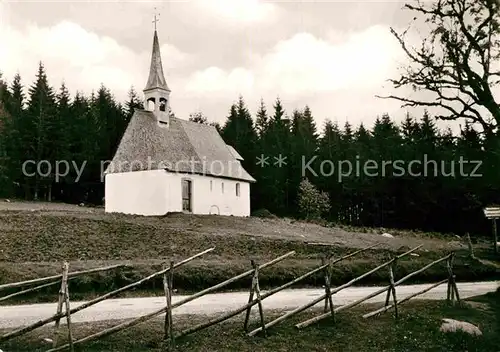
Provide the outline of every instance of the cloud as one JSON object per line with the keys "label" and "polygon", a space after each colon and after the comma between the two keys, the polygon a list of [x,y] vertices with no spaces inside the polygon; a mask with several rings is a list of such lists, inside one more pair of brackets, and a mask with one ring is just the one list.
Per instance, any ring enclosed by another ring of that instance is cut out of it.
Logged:
{"label": "cloud", "polygon": [[238,91],[238,92],[254,90],[262,94],[268,93],[298,96],[305,94],[346,90],[369,90],[380,86],[394,71],[396,61],[400,55],[400,49],[385,26],[373,26],[361,32],[349,34],[336,33],[334,41],[318,38],[309,33],[297,33],[290,38],[279,42],[266,54],[252,57],[252,67],[246,68],[240,67],[225,71],[214,66],[193,74],[185,88],[189,91],[199,93],[220,91],[224,93]]}
{"label": "cloud", "polygon": [[253,72],[247,69],[239,67],[228,72],[216,67],[209,67],[209,68],[196,72],[189,77],[186,84],[185,90],[191,93],[195,94],[216,93],[214,94],[232,92],[238,94],[250,93],[254,85],[254,76]]}
{"label": "cloud", "polygon": [[210,14],[218,19],[245,24],[271,20],[277,13],[277,9],[276,5],[256,0],[199,0],[196,2],[204,12]]}
{"label": "cloud", "polygon": [[[15,30],[11,26],[0,23],[0,68],[6,77],[12,78],[16,72],[20,72],[24,83],[31,84],[37,69],[36,65],[39,60],[45,64],[51,84],[57,86],[64,80],[71,91],[81,90],[87,93],[104,83],[120,100],[125,98],[127,92],[131,85],[141,88],[145,82],[151,54],[149,46],[139,53],[135,52],[112,38],[94,33],[73,22],[67,21],[62,21],[53,26],[43,27],[31,24],[21,30]],[[190,62],[191,56],[168,44],[164,44],[161,48],[163,57],[169,59],[163,66],[168,67],[180,67]]]}
{"label": "cloud", "polygon": [[[326,117],[363,119],[367,116],[375,117],[381,112],[389,110],[389,102],[372,99],[375,94],[380,93],[379,87],[394,71],[393,63],[400,51],[390,35],[388,27],[374,26],[359,32],[351,33],[323,30],[324,36],[315,35],[303,30],[290,34],[261,52],[251,47],[246,60],[234,61],[229,69],[224,68],[228,63],[223,50],[208,61],[209,51],[195,55],[186,53],[160,39],[163,63],[167,80],[172,91],[172,106],[177,116],[186,118],[190,112],[199,109],[212,119],[222,122],[232,101],[242,94],[254,113],[261,96],[270,105],[277,95],[283,99],[287,111],[310,104],[319,126]],[[0,68],[7,80],[11,80],[15,73],[19,71],[26,86],[34,81],[38,60],[44,61],[51,85],[57,87],[64,80],[73,95],[76,90],[89,93],[103,83],[113,92],[119,101],[124,101],[131,84],[140,92],[147,79],[152,41],[150,36],[140,42],[141,51],[133,50],[111,36],[102,35],[100,30],[88,30],[92,28],[67,20],[56,22],[51,27],[32,24],[22,27],[13,27],[6,21],[0,21]],[[259,21],[268,21],[278,14],[275,5],[256,1],[238,2],[226,8],[223,0],[210,7],[202,17],[209,18],[225,12],[225,21],[215,21],[218,26],[226,31],[241,28],[245,33],[233,32],[242,38],[247,38],[247,29],[238,25],[240,20],[262,28]]]}

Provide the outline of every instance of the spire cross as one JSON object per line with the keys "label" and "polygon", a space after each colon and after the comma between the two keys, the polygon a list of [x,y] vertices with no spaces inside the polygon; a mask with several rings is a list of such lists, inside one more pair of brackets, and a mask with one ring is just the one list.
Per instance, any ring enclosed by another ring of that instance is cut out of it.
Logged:
{"label": "spire cross", "polygon": [[157,15],[158,15],[159,18],[159,13],[157,14],[156,12],[156,7],[155,9],[154,20],[151,22],[154,23],[155,32],[157,28],[157,23],[159,20],[157,17]]}

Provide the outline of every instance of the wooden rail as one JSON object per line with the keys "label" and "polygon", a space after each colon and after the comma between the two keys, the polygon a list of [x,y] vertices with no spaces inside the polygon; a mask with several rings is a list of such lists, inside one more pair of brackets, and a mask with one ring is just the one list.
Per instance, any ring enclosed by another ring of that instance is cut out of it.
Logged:
{"label": "wooden rail", "polygon": [[[57,313],[50,317],[30,325],[8,333],[0,337],[0,342],[5,341],[24,334],[35,329],[57,320],[63,317],[67,314],[73,314],[119,294],[132,288],[136,287],[157,276],[162,275],[171,269],[167,268],[152,274],[136,282],[123,287],[103,295],[72,309],[67,313]],[[213,247],[175,264],[175,268],[187,263],[215,249]],[[56,276],[61,278],[62,276]]]}
{"label": "wooden rail", "polygon": [[6,296],[4,296],[0,298],[0,302],[3,301],[10,299],[14,297],[22,295],[28,293],[32,292],[37,291],[44,288],[56,285],[60,283],[60,281],[56,281],[48,283],[28,289],[27,289],[10,294]]}
{"label": "wooden rail", "polygon": [[[64,263],[62,275],[53,276],[49,278],[61,278],[61,288],[59,292],[59,301],[56,314],[31,325],[6,334],[0,337],[0,342],[19,336],[51,322],[56,321],[52,348],[46,352],[66,350],[74,351],[74,346],[112,334],[149,320],[158,315],[165,313],[164,339],[168,350],[174,350],[176,338],[207,328],[246,311],[245,320],[243,328],[249,336],[253,336],[260,332],[266,334],[268,329],[284,320],[325,300],[324,313],[295,325],[298,328],[303,328],[328,317],[335,318],[336,313],[351,308],[387,291],[384,307],[363,315],[365,319],[386,312],[394,307],[396,319],[398,315],[398,306],[447,282],[448,286],[447,300],[452,302],[460,300],[453,270],[454,252],[434,261],[396,281],[394,277],[394,268],[398,260],[408,255],[422,247],[421,245],[393,258],[338,287],[334,288],[330,287],[332,265],[376,246],[374,245],[346,255],[340,258],[323,257],[320,266],[283,285],[262,294],[260,290],[259,279],[259,274],[261,270],[273,265],[295,254],[293,251],[281,256],[261,265],[252,260],[252,269],[235,276],[172,304],[173,280],[174,268],[181,266],[200,256],[213,250],[212,248],[199,253],[176,264],[164,265],[162,270],[133,283],[103,295],[71,310],[70,306],[68,281],[71,277],[123,266],[121,265],[94,269],[83,272],[69,273],[68,263]],[[153,312],[101,331],[74,341],[72,332],[71,315],[75,313],[141,284],[159,275],[163,275],[163,284],[166,302],[165,306]],[[176,308],[207,294],[215,291],[243,278],[253,275],[252,279],[248,303],[237,309],[204,323],[182,331],[175,337],[173,330],[172,311]],[[325,283],[325,293],[312,301],[285,314],[266,324],[264,318],[263,300],[319,272],[323,272]],[[335,308],[333,304],[332,295],[353,285],[364,278],[388,266],[389,280],[389,285],[351,303]],[[410,295],[398,301],[396,297],[396,287],[418,274],[443,261],[447,263],[448,278],[432,285],[416,293]],[[61,346],[57,346],[60,319],[66,316],[68,331],[68,343]],[[251,309],[255,305],[259,305],[260,327],[247,333]],[[44,284],[6,297],[13,296],[56,284],[58,281]],[[22,285],[44,282],[47,278],[23,281]]]}
{"label": "wooden rail", "polygon": [[[156,316],[166,312],[169,307],[167,304],[166,306],[153,312],[107,329],[85,337],[74,342],[73,344],[77,345],[102,337],[107,336],[125,329],[139,324],[149,320]],[[254,274],[256,269],[254,268],[227,280],[185,298],[171,305],[169,309],[173,309],[185,304],[209,293],[213,292],[231,283],[248,276]],[[296,252],[292,251],[271,261],[256,267],[260,270],[275,264],[295,254]],[[46,351],[49,352],[64,350],[68,348],[70,344],[68,344]],[[163,269],[161,273],[162,273],[167,269]]]}
{"label": "wooden rail", "polygon": [[[351,286],[355,283],[368,276],[383,268],[388,266],[396,260],[408,255],[422,247],[422,245],[420,245],[404,253],[393,259],[388,261],[369,271],[353,279],[347,283],[336,288],[330,291],[332,295],[346,288]],[[312,301],[287,313],[268,323],[264,326],[267,329],[285,320],[290,317],[299,313],[311,307],[324,300],[328,296],[324,293],[323,295]],[[253,336],[262,331],[262,327],[254,330],[247,334],[250,336]],[[324,313],[328,315],[331,313]]]}
{"label": "wooden rail", "polygon": [[[447,282],[448,280],[449,279],[445,279],[426,288],[425,289],[418,292],[410,295],[402,299],[398,302],[397,301],[397,305],[400,305],[408,301],[413,298],[423,294]],[[363,318],[368,318],[373,316],[384,312],[396,306],[395,304],[390,304],[392,305],[387,305],[381,308],[367,314],[363,315]]]}
{"label": "wooden rail", "polygon": [[[455,277],[452,273],[450,262],[454,255],[453,253],[434,261],[427,265],[407,275],[396,282],[393,281],[393,276],[390,285],[372,293],[356,301],[337,308],[333,311],[336,313],[351,308],[360,304],[371,298],[375,297],[387,291],[387,296],[385,306],[381,309],[372,315],[387,311],[392,308],[395,308],[397,318],[397,307],[410,299],[426,292],[433,288],[438,286],[445,282],[450,282]],[[398,302],[396,298],[396,294],[395,287],[403,283],[410,278],[418,274],[443,261],[447,261],[449,268],[449,278],[438,283],[422,291],[405,298]],[[329,312],[307,320],[296,325],[297,328],[304,328],[323,319],[329,317]],[[458,290],[456,285],[449,284],[448,292],[450,289],[450,285],[458,298]],[[393,304],[389,304],[389,295],[393,294]]]}
{"label": "wooden rail", "polygon": [[[366,248],[358,250],[354,252],[337,259],[329,261],[329,263],[321,266],[298,277],[293,280],[278,287],[270,290],[261,295],[261,301],[285,289],[290,287],[311,276],[326,269],[329,266],[349,258],[374,247],[378,245],[373,245]],[[187,329],[179,333],[178,337],[180,337],[202,330],[206,328],[222,322],[235,316],[241,313],[255,305],[258,304],[258,300],[252,300],[245,305],[237,309],[198,325]]]}
{"label": "wooden rail", "polygon": [[[334,310],[335,313],[339,312],[343,310],[351,308],[360,304],[371,298],[375,297],[391,289],[391,284],[362,298],[356,301],[343,306],[339,307]],[[426,270],[434,265],[449,259],[450,254],[431,263],[422,268],[411,273],[402,278],[393,284],[394,287],[398,286],[412,277]],[[307,320],[296,325],[297,328],[303,328],[330,316],[328,312],[321,315]],[[393,291],[394,296],[396,291]]]}
{"label": "wooden rail", "polygon": [[[0,285],[0,290],[16,288],[26,286],[30,286],[36,284],[44,283],[50,281],[59,280],[59,283],[62,278],[62,274],[58,275],[40,278],[19,282],[4,284]],[[71,272],[73,273],[68,273],[68,278],[73,278],[79,276],[86,275],[99,272],[107,271],[119,268],[128,267],[128,265],[120,264],[104,267],[103,267],[81,271]]]}

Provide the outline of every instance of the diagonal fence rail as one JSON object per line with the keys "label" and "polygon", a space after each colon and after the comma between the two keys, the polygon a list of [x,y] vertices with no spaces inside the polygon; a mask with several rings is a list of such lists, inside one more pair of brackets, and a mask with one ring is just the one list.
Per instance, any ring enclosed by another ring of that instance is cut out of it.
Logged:
{"label": "diagonal fence rail", "polygon": [[[216,291],[236,281],[254,274],[257,270],[261,270],[277,263],[295,254],[295,250],[272,260],[253,269],[249,270],[213,286],[198,292],[179,301],[170,305],[167,303],[164,307],[153,312],[107,329],[83,338],[73,342],[74,345],[78,345],[93,340],[110,335],[149,320],[163,313],[172,314],[167,312],[168,309],[172,310],[209,293]],[[51,349],[47,352],[59,351],[64,350],[70,347],[69,343],[59,347]],[[168,271],[168,269],[165,269],[161,272]]]}
{"label": "diagonal fence rail", "polygon": [[[330,291],[330,296],[340,291],[353,285],[357,282],[383,268],[388,266],[396,260],[406,256],[422,247],[422,244],[406,252],[391,260],[386,262],[354,279],[345,284],[338,287]],[[314,300],[283,315],[272,321],[266,324],[265,327],[267,329],[297,314],[311,307],[328,298],[326,293]],[[247,334],[250,336],[253,336],[262,331],[262,327],[254,330]]]}
{"label": "diagonal fence rail", "polygon": [[[289,282],[278,287],[270,290],[261,295],[260,300],[261,301],[276,294],[277,293],[294,285],[313,275],[318,273],[339,262],[355,256],[358,254],[377,246],[376,244],[371,246],[354,252],[337,259],[332,260],[329,258],[329,263],[320,266],[304,274]],[[251,300],[245,305],[218,317],[196,326],[186,329],[179,334],[179,337],[191,334],[227,320],[251,308],[259,302],[258,298],[257,300]]]}
{"label": "diagonal fence rail", "polygon": [[[40,284],[51,285],[55,284],[61,280],[63,276],[63,274],[58,275],[40,278],[23,281],[19,282],[4,284],[0,285],[0,290],[10,289],[23,287],[30,286],[36,284]],[[116,265],[96,268],[83,271],[79,271],[68,273],[68,279],[73,278],[84,275],[87,275],[100,272],[112,270],[119,268],[129,267],[123,264],[118,264]],[[42,285],[37,288],[47,287]],[[51,282],[48,284],[44,283]]]}
{"label": "diagonal fence rail", "polygon": [[[62,314],[63,306],[64,304],[66,308],[65,316],[67,321],[69,347],[72,352],[73,350],[73,340],[71,326],[70,303],[69,298],[68,281],[71,279],[90,274],[107,271],[128,266],[122,264],[110,266],[91,269],[83,271],[69,272],[69,264],[65,261],[62,266],[62,274],[58,275],[11,283],[1,285],[0,289],[6,290],[11,289],[20,288],[37,284],[42,283],[42,285],[40,285],[9,294],[0,298],[0,302],[25,294],[32,292],[61,283],[61,287],[59,291],[59,298],[57,308],[57,314]],[[56,346],[59,335],[59,330],[60,318],[56,319],[53,342],[53,346]]]}
{"label": "diagonal fence rail", "polygon": [[[121,293],[136,287],[147,281],[152,279],[169,271],[171,268],[167,268],[152,274],[140,280],[91,300],[64,313],[58,311],[55,315],[52,316],[27,326],[5,334],[0,337],[0,342],[6,341],[18,336],[20,336],[45,325],[52,322],[57,321],[66,316],[74,314],[98,303],[115,296]],[[187,263],[215,249],[213,247],[175,264],[175,268]],[[55,276],[58,278],[64,275],[59,276]]]}
{"label": "diagonal fence rail", "polygon": [[[413,248],[391,259],[336,288],[330,286],[332,265],[353,257],[376,246],[374,245],[353,252],[335,259],[331,256],[323,257],[320,266],[276,288],[265,291],[260,291],[259,274],[262,270],[286,259],[295,254],[294,250],[261,265],[252,260],[252,269],[235,276],[174,303],[172,301],[174,269],[191,261],[213,250],[213,247],[177,263],[171,262],[161,270],[133,283],[101,296],[75,308],[70,309],[68,282],[77,273],[81,274],[82,272],[69,273],[67,263],[63,267],[63,274],[49,278],[61,279],[61,288],[59,294],[58,310],[55,315],[4,335],[0,337],[0,342],[19,336],[51,322],[56,322],[52,348],[46,352],[66,350],[74,351],[74,347],[115,333],[139,324],[165,313],[164,332],[164,339],[169,350],[174,349],[176,339],[212,326],[246,311],[243,329],[251,337],[262,331],[266,336],[269,328],[323,301],[324,301],[324,313],[295,325],[299,328],[303,328],[330,316],[334,322],[336,313],[356,306],[380,294],[387,293],[384,306],[362,316],[364,318],[375,316],[394,308],[396,318],[398,314],[398,307],[411,299],[447,282],[448,286],[447,301],[460,300],[453,270],[454,252],[438,259],[396,281],[394,277],[394,268],[400,259],[420,249],[422,245]],[[76,340],[74,340],[71,327],[71,315],[120,293],[133,288],[159,275],[163,275],[165,306],[153,312]],[[174,337],[172,311],[176,308],[246,277],[251,277],[251,283],[248,303],[234,310],[195,326],[181,331]],[[323,272],[325,293],[312,301],[265,324],[263,301],[281,291],[292,286],[309,277]],[[332,296],[338,292],[353,285],[368,276],[384,268],[388,268],[389,276],[389,285],[351,303],[335,308]],[[429,268],[444,261],[447,263],[448,278],[397,301],[396,296],[396,287]],[[66,317],[68,332],[68,342],[57,347],[59,320]],[[251,308],[258,305],[259,327],[252,331],[248,332]],[[45,287],[59,282],[47,282],[47,278],[26,281],[17,287],[41,283],[37,288]],[[111,270],[115,266],[100,269]],[[100,268],[87,271],[95,272]]]}
{"label": "diagonal fence rail", "polygon": [[[454,256],[454,252],[441,258],[436,260],[421,268],[407,275],[395,282],[393,276],[393,266],[401,256],[395,258],[389,262],[390,268],[390,285],[389,285],[366,296],[356,301],[339,307],[334,309],[334,313],[354,307],[387,291],[387,295],[384,307],[374,312],[364,315],[365,318],[384,312],[392,308],[395,308],[397,318],[397,307],[402,304],[417,296],[427,292],[432,289],[448,281],[448,291],[447,300],[453,302],[454,296],[459,301],[458,289],[455,282],[455,277],[452,271],[452,264]],[[430,268],[431,267],[447,260],[448,278],[435,284],[430,287],[409,296],[398,302],[396,298],[396,292],[395,288],[416,275]],[[303,328],[331,316],[330,311],[307,320],[296,325],[297,328]],[[389,300],[391,295],[393,296],[393,304],[389,304]],[[340,290],[336,289],[332,293],[338,292]],[[345,284],[341,288],[347,287]],[[377,269],[381,269],[380,265]]]}

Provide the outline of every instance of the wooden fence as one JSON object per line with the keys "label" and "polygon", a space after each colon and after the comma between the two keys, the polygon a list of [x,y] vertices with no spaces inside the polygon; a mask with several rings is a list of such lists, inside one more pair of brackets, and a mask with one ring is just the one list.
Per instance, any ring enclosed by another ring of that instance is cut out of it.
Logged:
{"label": "wooden fence", "polygon": [[[171,304],[172,272],[170,272],[170,278],[164,278],[166,295],[166,306],[156,311],[112,327],[88,336],[73,342],[73,345],[81,344],[99,338],[110,335],[149,320],[163,313],[166,313],[165,335],[169,340],[169,345],[173,346],[174,339],[172,333],[172,310],[209,293],[213,292],[243,278],[253,275],[258,271],[273,265],[295,254],[296,252],[292,251],[288,253],[270,261],[222,282],[218,284],[203,290],[185,298],[175,303]],[[46,352],[59,351],[71,348],[70,343],[51,349]],[[163,270],[159,273],[163,274],[178,266],[180,262]],[[152,275],[159,275],[157,273]]]}
{"label": "wooden fence", "polygon": [[[82,340],[72,341],[71,326],[71,315],[76,313],[96,304],[140,285],[147,281],[164,274],[176,267],[183,265],[215,249],[213,247],[175,264],[172,268],[166,268],[158,272],[152,274],[140,280],[91,300],[75,308],[70,308],[69,301],[69,294],[67,286],[67,282],[68,278],[99,271],[109,270],[120,266],[95,269],[83,272],[67,273],[67,265],[65,265],[62,275],[26,281],[21,283],[7,284],[0,286],[0,289],[5,288],[20,287],[27,284],[39,283],[61,278],[62,283],[59,295],[59,300],[56,314],[50,317],[0,336],[0,342],[6,341],[18,336],[24,335],[29,332],[52,322],[55,322],[57,330],[61,318],[66,317],[68,325],[68,343],[61,347],[56,347],[57,339],[54,339],[54,345],[52,350],[56,350],[69,349],[73,352],[73,346],[81,342]],[[65,302],[66,310],[62,313],[62,302]]]}
{"label": "wooden fence", "polygon": [[[0,285],[0,290],[6,290],[32,286],[41,283],[40,285],[33,287],[9,294],[0,298],[0,301],[4,301],[21,295],[37,291],[44,288],[56,285],[60,283],[59,298],[57,308],[57,316],[62,315],[63,305],[65,305],[65,313],[68,329],[68,339],[71,351],[73,351],[72,341],[72,337],[70,307],[68,284],[69,280],[85,275],[127,267],[126,265],[121,264],[110,266],[97,268],[83,271],[69,272],[69,264],[65,261],[62,266],[62,274],[58,275],[40,278],[18,282],[5,284]],[[55,320],[55,327],[53,341],[53,346],[56,346],[59,335],[60,316]],[[4,336],[0,337],[1,341],[5,341]]]}
{"label": "wooden fence", "polygon": [[[293,251],[260,265],[255,261],[251,261],[251,269],[213,286],[196,293],[172,304],[172,295],[175,269],[213,250],[213,247],[177,263],[171,262],[161,270],[138,281],[103,295],[75,308],[70,308],[68,280],[76,276],[77,272],[68,274],[68,266],[65,262],[62,274],[49,279],[61,281],[61,286],[56,314],[48,318],[0,336],[0,342],[19,336],[51,322],[56,324],[52,348],[48,351],[74,350],[74,346],[104,337],[144,322],[165,313],[164,330],[164,340],[170,349],[174,349],[176,339],[222,322],[246,311],[243,329],[251,337],[260,332],[266,334],[269,328],[319,303],[324,301],[324,313],[296,325],[297,328],[303,328],[321,320],[330,317],[334,320],[337,313],[361,304],[367,300],[385,292],[387,293],[384,306],[363,316],[367,318],[380,314],[394,308],[396,318],[398,314],[398,306],[444,283],[448,283],[447,301],[460,300],[453,270],[453,253],[437,260],[395,281],[394,270],[398,260],[409,255],[423,246],[417,246],[400,255],[395,257],[336,288],[331,288],[331,273],[333,265],[374,247],[377,245],[365,248],[335,259],[330,256],[322,258],[321,265],[289,282],[266,292],[260,292],[259,275],[262,270],[286,259],[295,254]],[[165,306],[153,312],[79,339],[74,341],[72,332],[71,315],[109,298],[136,287],[149,280],[162,274],[165,298]],[[172,311],[176,308],[246,277],[251,277],[251,282],[248,303],[241,307],[193,327],[181,331],[175,336],[173,329]],[[312,301],[285,314],[265,324],[263,303],[265,299],[319,272],[323,274],[325,293]],[[368,276],[384,268],[388,268],[388,285],[354,302],[335,308],[332,296],[338,292],[353,285]],[[411,278],[435,265],[447,261],[448,278],[398,301],[396,297],[396,287]],[[68,343],[57,347],[60,320],[66,316],[68,331]],[[254,305],[258,306],[260,325],[257,329],[248,332],[251,310]],[[47,283],[47,278],[25,281],[30,284],[44,283],[39,288],[55,284],[54,282]],[[78,273],[79,274],[113,269],[119,266],[115,266]],[[0,285],[0,289],[24,286],[17,284]]]}
{"label": "wooden fence", "polygon": [[[253,296],[252,292],[259,289],[258,284],[258,272],[255,273],[250,292],[249,302],[245,305],[237,309],[215,318],[197,326],[185,330],[180,333],[178,337],[187,335],[214,325],[224,321],[241,313],[247,310],[244,327],[246,331],[248,324],[248,318],[250,310],[254,305],[259,304],[259,315],[261,311],[261,301],[285,289],[290,287],[315,274],[323,271],[325,276],[325,283],[329,283],[332,265],[339,262],[352,257],[376,246],[377,245],[358,250],[354,252],[337,259],[333,259],[330,257],[322,260],[323,265],[322,265],[279,287],[270,290],[261,295],[259,291],[257,299],[253,300]],[[325,289],[327,292],[330,288],[329,285],[325,285]],[[263,330],[265,330],[265,326],[263,325]]]}
{"label": "wooden fence", "polygon": [[[32,288],[17,292],[11,295],[0,298],[0,301],[4,300],[20,295],[54,285],[59,283],[63,276],[64,272],[60,275],[58,275],[40,278],[13,283],[9,283],[0,285],[0,291],[10,289],[12,289],[30,286],[37,284],[43,284]],[[102,267],[81,271],[72,272],[67,274],[67,279],[69,280],[81,276],[121,268],[127,267],[127,265],[119,264],[117,265]]]}
{"label": "wooden fence", "polygon": [[[332,313],[337,313],[343,310],[349,309],[383,293],[387,292],[385,304],[384,308],[363,316],[366,318],[394,308],[396,317],[398,313],[397,308],[401,304],[410,300],[410,299],[427,292],[432,289],[446,282],[449,283],[447,300],[452,300],[455,295],[459,301],[458,291],[452,269],[453,253],[434,261],[427,265],[407,275],[394,283],[394,278],[393,269],[398,259],[405,255],[409,254],[411,251],[404,254],[393,259],[376,268],[378,270],[385,266],[389,266],[389,285],[366,296],[356,301],[334,309]],[[448,274],[448,278],[423,290],[405,298],[398,303],[396,297],[396,287],[418,274],[443,261],[447,261]],[[329,311],[324,314],[314,317],[296,325],[297,328],[303,328],[315,323],[332,315]],[[355,279],[350,282],[332,291],[333,294],[353,284],[357,279]],[[392,295],[393,302],[390,306],[389,302]],[[364,277],[367,274],[363,274],[358,279]],[[375,270],[373,270],[367,273],[373,273]],[[307,305],[309,308],[311,305]]]}
{"label": "wooden fence", "polygon": [[[264,329],[267,329],[309,308],[323,301],[328,300],[328,305],[329,304],[331,296],[336,293],[355,284],[355,283],[372,274],[383,268],[388,266],[396,260],[406,256],[422,247],[422,244],[408,251],[389,261],[384,263],[373,269],[363,274],[358,277],[353,279],[347,283],[333,289],[334,290],[330,289],[329,292],[324,294],[312,301],[287,313],[268,323],[263,327],[258,328],[248,333],[249,336],[253,336],[255,335]],[[334,315],[335,310],[330,310],[330,312],[325,313],[324,316]],[[327,304],[325,301],[325,305]]]}

